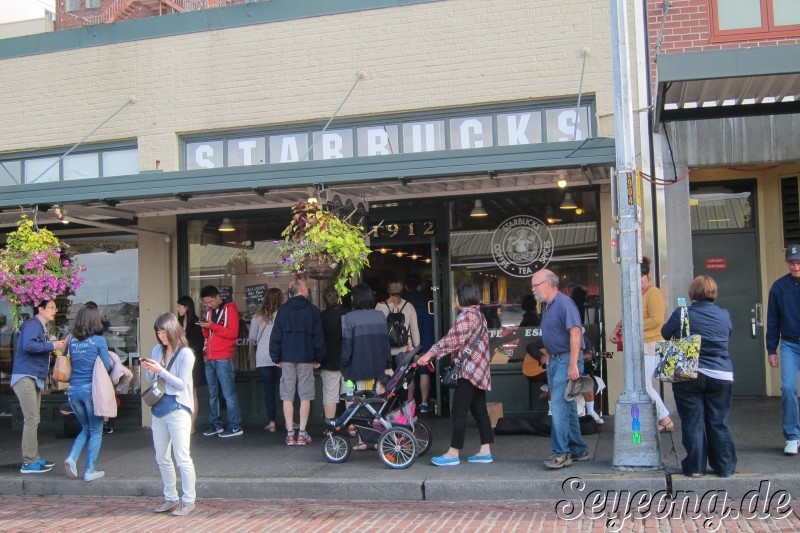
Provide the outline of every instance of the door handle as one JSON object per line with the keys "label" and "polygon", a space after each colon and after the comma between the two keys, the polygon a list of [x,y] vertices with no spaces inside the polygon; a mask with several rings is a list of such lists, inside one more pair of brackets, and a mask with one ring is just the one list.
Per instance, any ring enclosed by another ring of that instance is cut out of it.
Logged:
{"label": "door handle", "polygon": [[753,316],[753,318],[751,318],[751,330],[752,338],[756,339],[757,335],[757,327],[756,320]]}
{"label": "door handle", "polygon": [[764,326],[763,315],[763,304],[761,303],[756,303],[755,306],[755,319],[757,326],[762,327]]}

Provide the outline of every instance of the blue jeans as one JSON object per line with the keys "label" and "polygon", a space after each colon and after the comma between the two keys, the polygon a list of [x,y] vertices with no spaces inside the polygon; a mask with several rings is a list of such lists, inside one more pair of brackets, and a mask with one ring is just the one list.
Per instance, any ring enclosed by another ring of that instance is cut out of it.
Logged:
{"label": "blue jeans", "polygon": [[82,430],[76,438],[71,451],[68,457],[76,462],[88,440],[88,445],[85,466],[85,472],[94,472],[102,440],[103,418],[94,414],[91,384],[75,386],[70,386],[67,393],[70,404],[76,417],[81,424]]}
{"label": "blue jeans", "polygon": [[[570,453],[576,456],[582,455],[587,448],[581,434],[578,414],[575,401],[565,401],[564,394],[568,380],[567,374],[569,363],[569,354],[551,356],[547,368],[547,378],[551,399],[552,428],[551,433],[551,445],[552,453],[556,455],[563,455]],[[583,361],[579,356],[578,365],[579,374],[583,374]]]}
{"label": "blue jeans", "polygon": [[208,360],[204,363],[208,385],[210,407],[209,424],[217,428],[223,427],[219,410],[218,383],[221,388],[227,407],[227,416],[230,428],[241,428],[242,421],[237,392],[235,385],[235,373],[232,359],[224,359],[220,360]]}
{"label": "blue jeans", "polygon": [[697,379],[690,381],[673,383],[673,394],[681,421],[682,443],[687,455],[682,461],[682,471],[687,476],[695,473],[704,474],[708,463],[716,474],[726,477],[734,473],[737,461],[734,440],[729,425],[729,416],[732,405],[733,382],[720,380],[698,373]]}
{"label": "blue jeans", "polygon": [[267,413],[268,422],[274,422],[276,419],[276,383],[280,382],[281,372],[281,368],[274,366],[267,366],[265,367],[257,367],[256,369],[259,373],[263,384],[265,409]]}
{"label": "blue jeans", "polygon": [[782,395],[783,419],[783,430],[786,440],[800,440],[800,414],[798,409],[797,384],[797,377],[800,370],[800,344],[781,340],[780,346],[781,389]]}

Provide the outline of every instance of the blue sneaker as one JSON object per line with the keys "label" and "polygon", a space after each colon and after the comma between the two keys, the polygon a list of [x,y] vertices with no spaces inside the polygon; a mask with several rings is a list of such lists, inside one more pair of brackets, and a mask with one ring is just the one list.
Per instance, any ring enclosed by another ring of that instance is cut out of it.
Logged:
{"label": "blue sneaker", "polygon": [[493,458],[491,454],[487,454],[485,455],[475,455],[468,457],[467,461],[470,463],[488,464],[493,462]]}
{"label": "blue sneaker", "polygon": [[460,457],[451,458],[447,458],[443,455],[434,457],[433,457],[431,461],[433,465],[440,466],[456,466],[460,464]]}
{"label": "blue sneaker", "polygon": [[56,465],[55,464],[54,462],[45,460],[45,459],[40,457],[40,459],[36,462],[39,464],[43,465],[48,468],[52,468]]}
{"label": "blue sneaker", "polygon": [[39,474],[48,472],[52,469],[52,465],[48,467],[44,462],[40,462],[36,462],[27,464],[23,464],[20,470],[20,474]]}
{"label": "blue sneaker", "polygon": [[428,404],[426,403],[422,404],[420,404],[419,409],[420,413],[426,414],[424,413],[429,413],[430,410]]}
{"label": "blue sneaker", "polygon": [[221,427],[209,426],[209,428],[204,431],[203,435],[206,436],[212,436],[217,434],[221,434],[223,432],[223,428]]}
{"label": "blue sneaker", "polygon": [[238,427],[230,427],[218,434],[219,437],[224,438],[239,436],[243,434],[242,428]]}

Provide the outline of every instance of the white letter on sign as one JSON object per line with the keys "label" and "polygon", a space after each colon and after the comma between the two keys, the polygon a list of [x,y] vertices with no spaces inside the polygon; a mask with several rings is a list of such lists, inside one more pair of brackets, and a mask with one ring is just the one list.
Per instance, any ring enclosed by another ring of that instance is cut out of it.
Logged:
{"label": "white letter on sign", "polygon": [[242,141],[238,142],[238,147],[240,151],[241,149],[243,160],[243,165],[252,165],[252,153],[257,145],[256,141],[252,140]]}
{"label": "white letter on sign", "polygon": [[215,168],[214,163],[207,158],[213,156],[214,152],[212,147],[208,145],[201,145],[196,149],[195,156],[195,161],[198,166],[205,168]]}
{"label": "white letter on sign", "polygon": [[389,147],[389,139],[388,132],[382,129],[369,129],[367,132],[367,153],[369,156],[378,155],[387,155],[392,153]]}
{"label": "white letter on sign", "polygon": [[280,163],[287,162],[295,162],[299,161],[298,149],[297,145],[297,141],[295,137],[284,137],[282,140],[280,159]]}
{"label": "white letter on sign", "polygon": [[527,113],[519,115],[519,123],[516,123],[517,116],[512,115],[508,115],[507,119],[508,133],[508,145],[530,144],[525,132],[530,118],[530,113]]}
{"label": "white letter on sign", "polygon": [[339,134],[331,133],[326,133],[322,135],[323,155],[323,159],[343,158],[342,150],[343,142],[342,138]]}
{"label": "white letter on sign", "polygon": [[460,128],[461,140],[461,148],[466,149],[483,147],[484,145],[483,140],[476,140],[472,141],[472,135],[479,135],[483,133],[483,130],[481,122],[475,119],[465,119]]}

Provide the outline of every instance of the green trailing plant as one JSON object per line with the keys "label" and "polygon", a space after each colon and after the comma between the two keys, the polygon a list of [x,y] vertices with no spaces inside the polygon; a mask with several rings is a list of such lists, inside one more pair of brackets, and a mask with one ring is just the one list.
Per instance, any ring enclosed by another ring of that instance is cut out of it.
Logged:
{"label": "green trailing plant", "polygon": [[368,256],[371,251],[366,245],[363,228],[340,218],[316,202],[303,202],[297,203],[292,209],[292,219],[281,235],[284,240],[273,242],[281,253],[281,258],[276,265],[276,273],[293,273],[299,276],[306,274],[305,265],[307,260],[314,259],[322,263],[331,263],[331,267],[336,270],[334,286],[340,297],[350,292],[346,285],[350,279],[360,274],[369,264]]}

